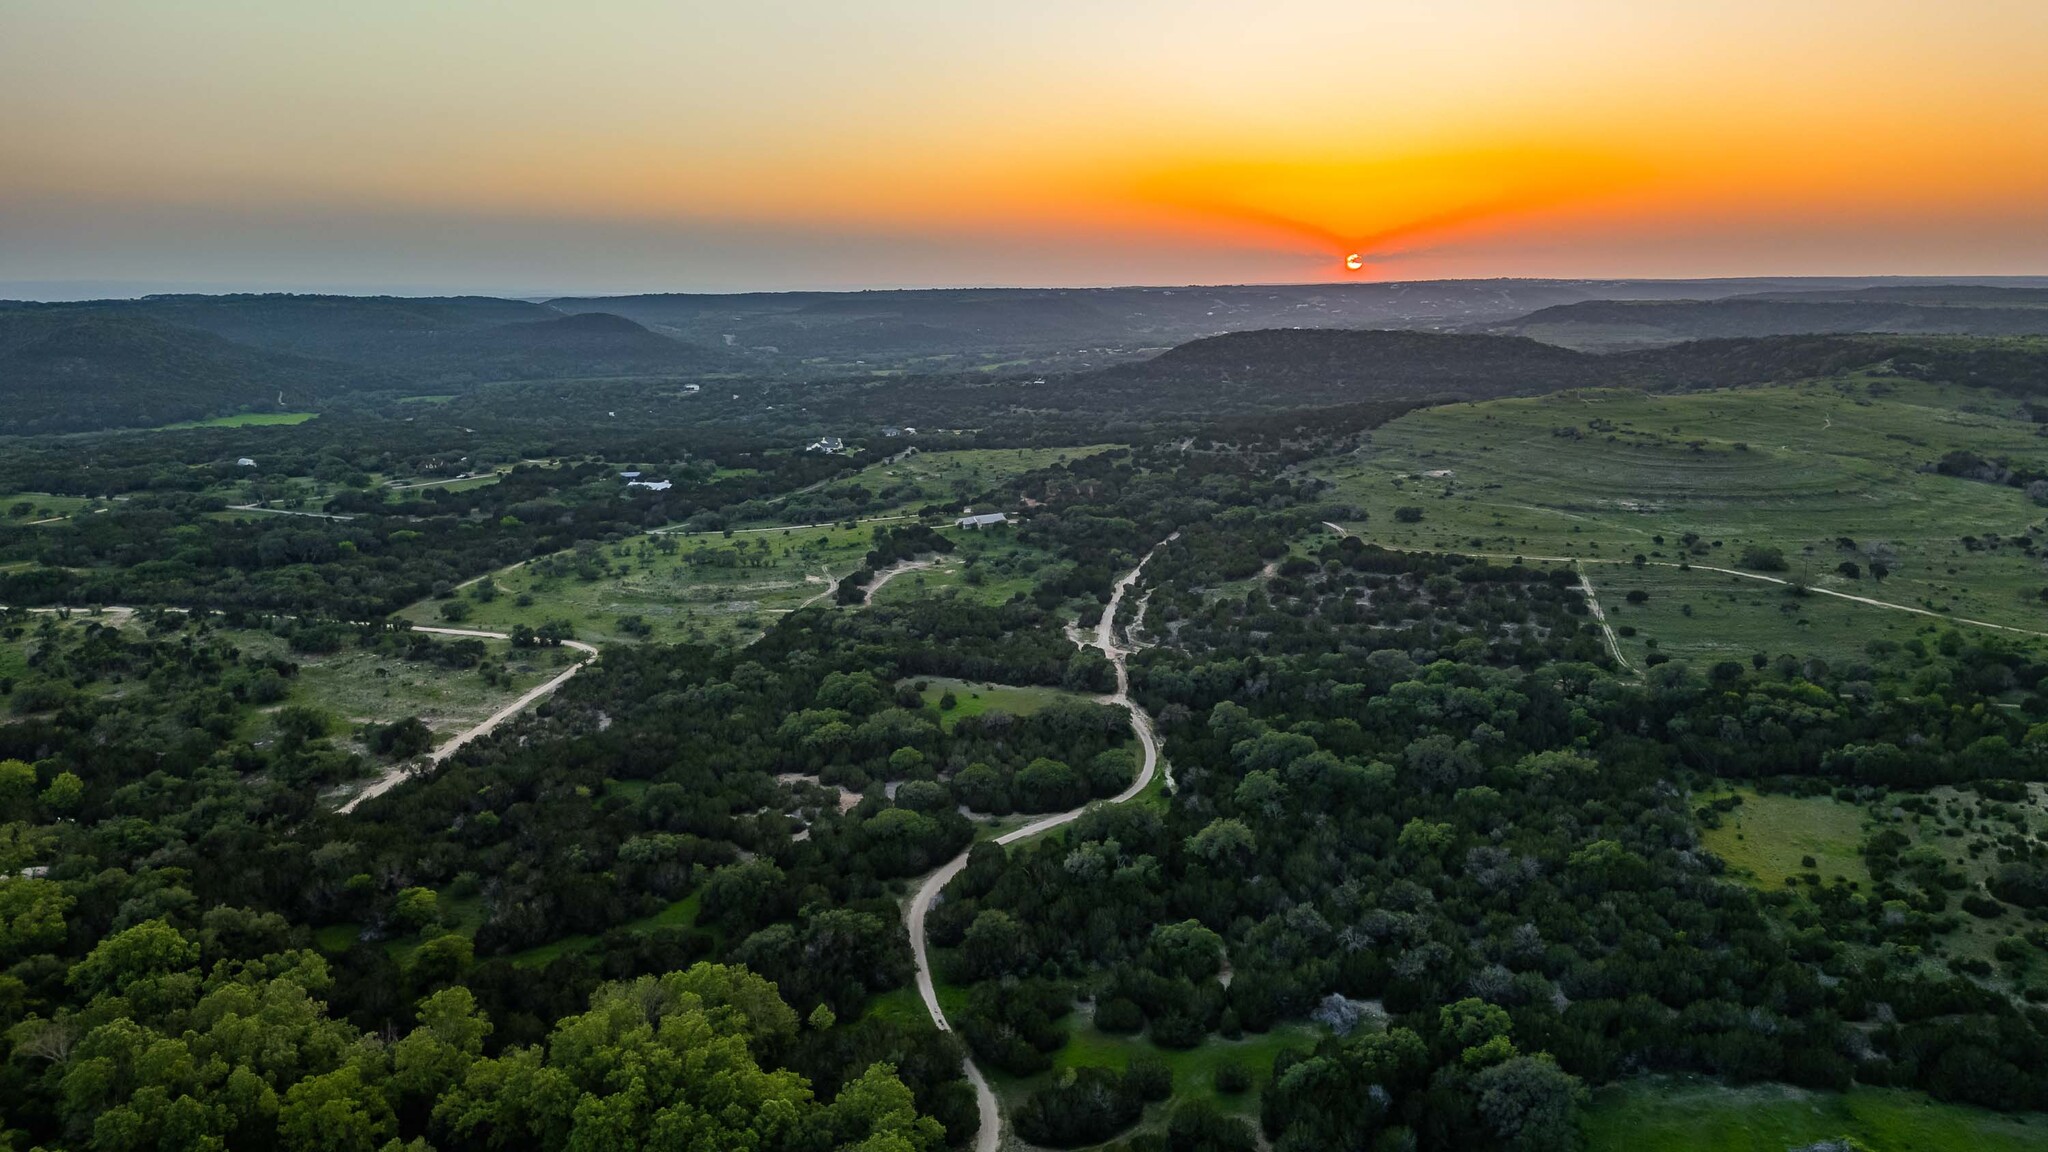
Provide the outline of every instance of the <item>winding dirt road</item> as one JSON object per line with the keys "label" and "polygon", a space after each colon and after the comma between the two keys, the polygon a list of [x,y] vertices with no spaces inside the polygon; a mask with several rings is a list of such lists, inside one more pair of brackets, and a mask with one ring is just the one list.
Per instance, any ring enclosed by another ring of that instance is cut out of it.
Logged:
{"label": "winding dirt road", "polygon": [[[438,764],[468,743],[486,735],[539,699],[553,692],[584,668],[599,653],[595,647],[581,641],[563,640],[562,645],[585,653],[585,659],[578,661],[554,677],[528,691],[475,726],[453,737],[432,751],[428,757],[430,764]],[[349,814],[360,804],[384,793],[410,777],[412,763],[388,766],[376,780],[336,810],[341,814]],[[491,631],[415,626],[412,631],[444,635],[489,639],[509,639],[509,634]]]}
{"label": "winding dirt road", "polygon": [[[1149,785],[1162,763],[1151,718],[1128,694],[1127,651],[1114,641],[1114,618],[1123,598],[1157,549],[1178,536],[1177,532],[1155,547],[1118,581],[1097,625],[1093,644],[1114,664],[1117,691],[1098,700],[1126,708],[1143,749],[1142,763],[1133,783],[1106,803],[1121,804],[1137,796]],[[936,897],[966,866],[969,854],[963,853],[927,877],[906,905],[905,916],[916,968],[916,987],[936,1027],[943,1032],[953,1030],[938,1000],[930,966],[926,938],[926,917]],[[976,1152],[998,1152],[1002,1142],[1000,1109],[992,1089],[970,1055],[964,1059],[964,1070],[976,1094],[980,1125],[975,1145]],[[994,843],[1005,846],[1077,820],[1090,807],[1086,805],[1069,811],[1046,816],[997,837]]]}

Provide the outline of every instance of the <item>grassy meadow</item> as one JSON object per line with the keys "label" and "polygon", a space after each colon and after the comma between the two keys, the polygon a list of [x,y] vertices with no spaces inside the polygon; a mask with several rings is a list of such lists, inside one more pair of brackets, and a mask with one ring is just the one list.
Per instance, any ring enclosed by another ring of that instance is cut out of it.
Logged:
{"label": "grassy meadow", "polygon": [[943,696],[950,691],[955,697],[955,707],[940,710],[942,726],[949,730],[961,720],[991,711],[999,711],[1019,716],[1031,714],[1059,700],[1083,700],[1087,697],[1053,688],[1033,686],[1013,686],[973,682],[944,677],[919,677],[914,683],[923,686],[921,696],[926,705],[940,707]]}
{"label": "grassy meadow", "polygon": [[[1742,789],[1733,792],[1742,802],[1723,817],[1722,827],[1702,831],[1703,846],[1729,864],[1732,873],[1766,890],[1782,889],[1788,877],[1815,871],[1829,884],[1839,875],[1866,887],[1871,879],[1861,854],[1866,817],[1863,807],[1828,796],[1796,797]],[[1695,798],[1702,804],[1720,797],[1711,793]]]}
{"label": "grassy meadow", "polygon": [[[2048,985],[2048,964],[2038,948],[2021,949],[2019,959],[1999,959],[1999,943],[2039,931],[2039,925],[2010,905],[1979,905],[1992,916],[1961,909],[1962,896],[1983,893],[1998,868],[2001,837],[2048,838],[2048,784],[2027,784],[2024,800],[1996,801],[1971,790],[1942,786],[1921,791],[1881,793],[1864,803],[1832,795],[1794,796],[1737,788],[1702,791],[1693,798],[1696,808],[1733,796],[1741,802],[1720,815],[1720,826],[1701,829],[1701,844],[1729,865],[1729,878],[1771,892],[1818,878],[1824,886],[1844,879],[1857,890],[1869,892],[1874,881],[1863,857],[1863,845],[1881,830],[1896,830],[1908,839],[1901,860],[1925,860],[1953,878],[1948,907],[1950,929],[1933,936],[1927,949],[1909,954],[1931,973],[1947,969],[1950,958],[1989,965],[1971,978],[2014,994]],[[1910,867],[1900,879],[1918,884]]]}
{"label": "grassy meadow", "polygon": [[487,664],[505,670],[495,683],[486,681],[478,669],[454,669],[367,652],[351,646],[332,654],[291,653],[282,639],[261,631],[227,632],[247,656],[278,656],[300,665],[287,702],[313,708],[327,716],[338,741],[352,745],[354,730],[365,724],[386,724],[415,715],[433,731],[436,745],[483,721],[530,689],[554,677],[574,654],[560,649],[513,649],[507,641],[484,640]]}
{"label": "grassy meadow", "polygon": [[[1965,450],[2021,468],[2048,469],[2048,445],[2014,399],[1985,391],[1858,376],[1836,381],[1676,394],[1591,390],[1419,410],[1376,430],[1360,451],[1315,467],[1367,520],[1345,526],[1389,547],[1582,560],[1616,623],[1638,628],[1638,655],[1652,638],[1670,654],[1709,657],[1756,650],[1846,653],[1870,638],[1906,636],[1930,620],[1820,596],[1788,597],[1780,586],[1699,571],[1706,566],[1741,569],[1746,548],[1776,548],[1786,561],[1780,579],[2022,629],[2048,632],[2038,540],[2048,536],[2043,511],[2019,489],[1930,471],[1950,451]],[[1622,594],[1640,585],[1651,597],[1638,611]],[[1421,510],[1419,522],[1396,519],[1402,507]],[[1889,569],[1882,582],[1871,571],[1874,561]],[[1646,570],[1627,568],[1641,554]]]}
{"label": "grassy meadow", "polygon": [[170,431],[203,428],[242,428],[298,425],[316,418],[319,413],[309,412],[249,412],[201,420],[185,421],[162,426],[161,430]]}
{"label": "grassy meadow", "polygon": [[2005,1114],[1937,1102],[1918,1092],[1857,1086],[1844,1093],[1811,1092],[1783,1085],[1725,1086],[1710,1081],[1660,1078],[1624,1083],[1597,1091],[1585,1118],[1588,1152],[1783,1152],[1849,1136],[1875,1152],[2020,1152],[2048,1147],[2048,1115]]}
{"label": "grassy meadow", "polygon": [[[933,503],[952,505],[969,500],[1020,475],[1057,464],[1096,455],[1120,445],[1102,444],[1067,448],[1017,448],[920,451],[907,455],[885,455],[851,475],[835,478],[828,483],[833,489],[854,484],[878,495],[902,512]],[[884,453],[893,442],[884,440]]]}
{"label": "grassy meadow", "polygon": [[[519,625],[536,628],[552,620],[567,620],[577,639],[599,644],[650,639],[662,642],[743,643],[758,635],[778,616],[814,601],[828,602],[837,581],[858,567],[872,543],[872,526],[832,526],[718,534],[644,534],[612,544],[534,561],[492,575],[495,596],[483,601],[475,584],[457,592],[453,600],[428,599],[407,607],[398,614],[416,623],[506,632]],[[443,617],[443,605],[467,604],[467,617],[455,623]]]}

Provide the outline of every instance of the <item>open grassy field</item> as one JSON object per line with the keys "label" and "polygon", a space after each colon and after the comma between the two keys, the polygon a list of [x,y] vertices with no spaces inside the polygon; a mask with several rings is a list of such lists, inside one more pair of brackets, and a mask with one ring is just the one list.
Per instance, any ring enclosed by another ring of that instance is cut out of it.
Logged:
{"label": "open grassy field", "polygon": [[992,711],[1000,711],[1015,715],[1029,715],[1059,700],[1086,700],[1084,696],[1054,688],[987,684],[942,677],[918,677],[915,683],[924,685],[922,697],[927,705],[939,707],[941,698],[949,691],[955,696],[955,707],[941,710],[941,724],[949,730],[962,719]]}
{"label": "open grassy field", "polygon": [[[1750,597],[1707,596],[1718,584],[1696,570],[1632,576],[1613,567],[1642,554],[1647,563],[1742,568],[1749,547],[1778,549],[1786,563],[1778,578],[2021,629],[2048,632],[2038,540],[2048,536],[2043,510],[2017,488],[1926,471],[1950,451],[1965,450],[2021,468],[2048,469],[2048,446],[2013,399],[1984,391],[1860,377],[1838,381],[1666,395],[1593,390],[1419,410],[1374,431],[1369,446],[1315,468],[1370,518],[1345,527],[1385,546],[1584,560],[1605,605],[1624,604],[1606,585],[1613,580],[1665,580],[1677,604],[1694,603],[1691,621],[1646,608],[1639,631],[1675,654],[1743,649],[1845,651],[1861,631],[1874,638],[1917,627],[1912,617],[1880,608],[1849,616],[1850,603],[1784,605],[1783,588],[1756,581]],[[1396,519],[1402,506],[1420,510],[1419,522]],[[1873,562],[1889,570],[1880,583]]]}
{"label": "open grassy field", "polygon": [[[1721,827],[1701,829],[1702,845],[1729,864],[1731,878],[1768,890],[1783,890],[1788,878],[1817,873],[1823,885],[1842,878],[1866,892],[1874,882],[1861,851],[1865,841],[1882,830],[1896,830],[1908,839],[1901,861],[1930,860],[1953,879],[1947,907],[1952,928],[1934,937],[1924,951],[1910,954],[1931,973],[1947,970],[1950,958],[1991,966],[1973,973],[1973,979],[2013,994],[2048,985],[2048,954],[2038,947],[2020,948],[2017,956],[2000,957],[1999,945],[2039,929],[2020,909],[2001,904],[1981,905],[1976,913],[1961,909],[1964,895],[1981,895],[2000,865],[1999,852],[2013,836],[2035,841],[2048,839],[2048,784],[2027,784],[2023,800],[1996,801],[1971,790],[1945,786],[1919,791],[1885,792],[1865,804],[1829,796],[1801,797],[1756,792],[1745,788],[1702,791],[1693,798],[1697,806],[1735,795],[1743,802],[1720,816]],[[1930,881],[1909,865],[1894,879],[1909,886],[1923,886]]]}
{"label": "open grassy field", "polygon": [[[1839,875],[1864,886],[1871,880],[1861,854],[1866,816],[1863,806],[1829,797],[1796,797],[1735,790],[1743,802],[1722,817],[1722,827],[1702,831],[1703,845],[1730,865],[1732,872],[1769,891],[1783,888],[1787,876],[1816,871],[1827,884]],[[1707,803],[1723,793],[1696,796],[1696,803]],[[1812,866],[1802,863],[1807,857],[1816,861]]]}
{"label": "open grassy field", "polygon": [[[1134,1059],[1153,1059],[1164,1063],[1173,1073],[1175,1102],[1204,1097],[1223,1110],[1256,1117],[1259,1094],[1270,1080],[1273,1058],[1286,1048],[1312,1049],[1324,1032],[1319,1026],[1299,1023],[1281,1024],[1264,1034],[1248,1033],[1236,1041],[1211,1036],[1193,1050],[1163,1048],[1143,1036],[1124,1036],[1104,1033],[1084,1018],[1075,1022],[1067,1045],[1053,1055],[1053,1072],[1024,1079],[995,1074],[990,1081],[1013,1107],[1062,1069],[1084,1066],[1124,1068]],[[1220,1093],[1215,1084],[1216,1071],[1231,1063],[1242,1067],[1252,1078],[1252,1088],[1242,1093]],[[1148,1123],[1163,1121],[1165,1105],[1148,1108]]]}
{"label": "open grassy field", "polygon": [[[558,672],[557,659],[572,656],[560,649],[514,649],[505,641],[485,641],[487,664],[503,666],[507,675],[490,684],[476,669],[458,670],[366,652],[351,646],[333,654],[290,653],[283,639],[261,631],[225,632],[247,656],[275,656],[296,662],[300,668],[286,703],[314,708],[329,717],[337,741],[352,746],[354,730],[367,723],[386,724],[416,715],[433,731],[437,744],[483,721],[500,708]],[[260,731],[267,722],[267,710],[249,719],[252,735]]]}
{"label": "open grassy field", "polygon": [[0,493],[0,524],[26,525],[68,516],[98,505],[99,501],[82,497],[33,492]]}
{"label": "open grassy field", "polygon": [[877,605],[905,602],[937,596],[951,596],[982,604],[994,605],[1007,602],[1018,594],[1033,591],[1045,566],[1060,563],[1046,553],[1018,542],[1012,529],[998,528],[966,531],[946,530],[956,547],[945,565],[901,576],[883,587],[874,598]]}
{"label": "open grassy field", "polygon": [[[1652,566],[1588,565],[1584,568],[1627,656],[1639,668],[1651,650],[1705,663],[1729,659],[1746,663],[1754,653],[1816,656],[1835,664],[1868,658],[1867,645],[1874,640],[1901,642],[1917,636],[1930,638],[1951,625],[1937,618],[1875,608],[1824,594],[1797,595],[1785,588],[1723,573]],[[1631,603],[1631,592],[1641,592],[1647,599]],[[2002,634],[2018,642],[2026,638]]]}
{"label": "open grassy field", "polygon": [[1779,1084],[1733,1088],[1706,1081],[1653,1079],[1613,1086],[1597,1092],[1584,1120],[1589,1152],[1785,1152],[1848,1135],[1876,1152],[2018,1152],[2048,1148],[2048,1116],[2037,1114],[2010,1115],[1941,1103],[1915,1092],[1857,1086],[1844,1093],[1811,1092]]}
{"label": "open grassy field", "polygon": [[[459,626],[507,632],[518,625],[536,628],[551,620],[566,620],[578,639],[598,644],[643,639],[733,644],[750,642],[780,615],[810,603],[829,601],[836,582],[857,568],[871,546],[877,523],[909,523],[910,510],[958,491],[975,492],[1016,474],[1108,448],[988,449],[922,453],[864,469],[851,479],[893,501],[892,508],[846,527],[842,524],[745,526],[726,533],[653,532],[571,554],[537,560],[493,575],[497,596],[481,602],[472,588],[457,595],[470,606]],[[877,604],[900,603],[931,595],[962,595],[981,603],[1000,603],[1033,586],[1038,568],[1050,561],[1005,530],[978,532],[945,528],[958,550],[937,567],[901,575],[878,591]],[[398,614],[419,624],[446,624],[442,600],[426,600]],[[488,477],[458,483],[491,483]]]}
{"label": "open grassy field", "polygon": [[[577,639],[600,644],[648,638],[669,643],[690,640],[723,644],[749,641],[781,614],[818,599],[828,600],[835,583],[857,567],[872,543],[872,528],[833,526],[747,533],[644,535],[581,552],[536,561],[494,574],[495,598],[481,602],[474,586],[456,593],[470,611],[459,627],[509,632],[516,624],[536,628],[551,620],[568,620]],[[451,601],[430,599],[407,607],[398,614],[419,624],[446,625],[441,608]],[[635,618],[652,630],[644,636],[621,618]]]}
{"label": "open grassy field", "polygon": [[851,484],[865,488],[904,512],[931,503],[951,504],[974,498],[985,491],[1018,476],[1065,461],[1082,459],[1120,446],[1111,444],[1064,448],[1021,448],[918,451],[909,455],[889,454],[892,442],[884,440],[879,450],[884,455],[851,475],[832,479],[827,486],[835,488]]}
{"label": "open grassy field", "polygon": [[319,414],[312,412],[279,412],[275,413],[243,413],[204,420],[186,421],[162,426],[161,430],[177,430],[199,428],[235,428],[298,425],[314,419]]}

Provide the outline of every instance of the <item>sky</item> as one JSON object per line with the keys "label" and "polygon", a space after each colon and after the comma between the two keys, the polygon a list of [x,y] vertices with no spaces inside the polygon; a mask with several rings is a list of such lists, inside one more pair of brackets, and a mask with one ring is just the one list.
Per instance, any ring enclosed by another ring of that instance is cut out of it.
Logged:
{"label": "sky", "polygon": [[1058,0],[585,0],[177,0],[0,0],[0,295],[56,297],[168,290],[478,291],[512,295],[929,286],[1229,283],[1513,276],[1517,277],[2048,274],[2048,6],[2041,0]]}

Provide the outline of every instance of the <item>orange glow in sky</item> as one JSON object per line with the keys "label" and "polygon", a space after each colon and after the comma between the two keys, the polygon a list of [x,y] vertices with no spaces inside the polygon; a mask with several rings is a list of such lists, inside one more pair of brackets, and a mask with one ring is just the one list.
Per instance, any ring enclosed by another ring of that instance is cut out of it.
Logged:
{"label": "orange glow in sky", "polygon": [[16,282],[114,279],[268,285],[462,286],[503,291],[764,288],[938,284],[1207,282],[1430,277],[2048,272],[2048,5],[2034,0],[1723,0],[1711,5],[1643,0],[1284,0],[1252,7],[1215,0],[834,3],[767,0],[747,5],[611,0],[580,6],[528,0],[255,5],[227,0],[13,0],[0,33],[0,276]]}

